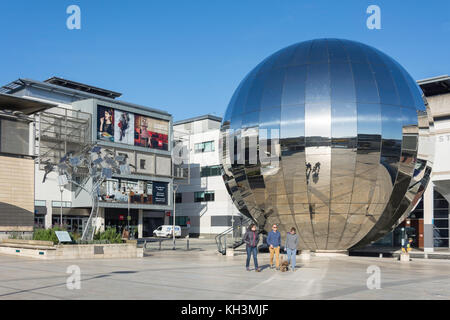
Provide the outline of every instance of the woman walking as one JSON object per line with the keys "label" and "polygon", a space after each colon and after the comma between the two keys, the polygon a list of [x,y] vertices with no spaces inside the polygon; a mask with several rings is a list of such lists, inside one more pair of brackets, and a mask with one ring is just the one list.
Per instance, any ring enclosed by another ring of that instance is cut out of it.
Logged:
{"label": "woman walking", "polygon": [[246,244],[247,259],[246,260],[246,267],[247,271],[250,271],[249,267],[251,254],[252,255],[253,255],[254,264],[256,272],[260,272],[260,268],[258,266],[257,255],[258,247],[257,247],[259,240],[259,235],[256,231],[256,226],[255,224],[251,224],[245,234],[243,239]]}
{"label": "woman walking", "polygon": [[291,270],[295,272],[296,262],[296,256],[299,239],[298,235],[296,234],[296,230],[293,226],[290,231],[291,232],[287,233],[285,244],[285,250],[287,253],[287,257],[289,264],[290,262]]}

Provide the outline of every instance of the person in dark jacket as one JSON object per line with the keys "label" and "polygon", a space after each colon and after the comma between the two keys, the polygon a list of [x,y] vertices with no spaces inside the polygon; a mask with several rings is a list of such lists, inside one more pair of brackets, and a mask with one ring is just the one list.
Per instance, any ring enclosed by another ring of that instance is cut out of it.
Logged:
{"label": "person in dark jacket", "polygon": [[269,247],[270,257],[270,267],[272,270],[273,266],[273,260],[275,254],[276,265],[276,269],[279,270],[279,260],[280,250],[281,240],[281,236],[280,232],[279,232],[276,224],[273,224],[272,229],[273,230],[268,233],[267,239],[267,243]]}
{"label": "person in dark jacket", "polygon": [[260,268],[258,266],[257,255],[258,247],[257,247],[259,240],[259,235],[256,231],[256,226],[255,224],[251,224],[245,234],[243,239],[246,244],[247,259],[246,260],[246,267],[247,271],[250,271],[249,267],[251,254],[252,255],[253,253],[253,257],[255,269],[256,272],[260,272]]}
{"label": "person in dark jacket", "polygon": [[291,270],[295,272],[296,262],[296,258],[297,248],[299,240],[299,236],[296,234],[296,230],[293,226],[290,231],[291,232],[287,233],[284,250],[287,252],[287,257],[289,264],[290,262]]}

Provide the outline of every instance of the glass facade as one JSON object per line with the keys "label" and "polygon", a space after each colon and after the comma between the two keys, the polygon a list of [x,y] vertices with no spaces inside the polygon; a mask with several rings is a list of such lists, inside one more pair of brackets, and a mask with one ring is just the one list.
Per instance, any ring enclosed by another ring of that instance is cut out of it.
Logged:
{"label": "glass facade", "polygon": [[144,180],[136,180],[120,178],[108,179],[100,186],[99,196],[102,202],[121,203],[151,204],[168,205],[168,183]]}
{"label": "glass facade", "polygon": [[[426,133],[432,123],[421,91],[409,74],[396,61],[374,48],[352,41],[336,39],[319,39],[295,44],[277,52],[263,61],[247,75],[236,90],[224,115],[221,130],[223,177],[233,201],[242,213],[256,220],[260,228],[269,230],[273,223],[279,224],[282,235],[292,227],[299,229],[300,241],[299,248],[315,250],[339,250],[370,243],[386,235],[400,218],[404,217],[417,202],[427,183],[431,168],[430,158],[424,159],[418,151],[421,132],[418,124],[421,118],[421,130]],[[252,147],[256,149],[257,161],[251,162]],[[268,165],[263,156],[273,160]]]}
{"label": "glass facade", "polygon": [[434,193],[434,204],[433,227],[433,235],[434,247],[442,247],[449,248],[449,203],[439,192],[435,190]]}
{"label": "glass facade", "polygon": [[221,167],[220,165],[216,165],[214,166],[210,166],[202,167],[201,170],[200,175],[201,177],[220,176],[221,174]]}
{"label": "glass facade", "polygon": [[204,142],[195,144],[194,149],[195,153],[211,152],[215,151],[214,141],[207,141],[209,142]]}

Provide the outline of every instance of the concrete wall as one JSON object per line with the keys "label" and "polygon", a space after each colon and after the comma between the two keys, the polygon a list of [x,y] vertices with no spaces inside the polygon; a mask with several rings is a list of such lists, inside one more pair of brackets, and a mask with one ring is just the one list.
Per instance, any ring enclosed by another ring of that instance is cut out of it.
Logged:
{"label": "concrete wall", "polygon": [[0,246],[0,253],[4,254],[28,257],[46,260],[52,260],[65,259],[69,260],[84,259],[98,259],[121,258],[139,258],[143,257],[143,248],[137,248],[135,243],[131,243],[129,244],[120,244],[78,245],[60,245],[50,249],[46,248],[40,249],[24,248],[20,247]]}
{"label": "concrete wall", "polygon": [[28,232],[33,231],[34,221],[34,161],[30,159],[0,156],[0,232]]}

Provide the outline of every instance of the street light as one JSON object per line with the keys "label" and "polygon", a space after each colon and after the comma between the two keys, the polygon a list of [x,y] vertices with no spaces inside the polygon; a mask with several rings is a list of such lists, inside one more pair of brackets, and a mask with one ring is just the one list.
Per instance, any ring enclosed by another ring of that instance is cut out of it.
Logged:
{"label": "street light", "polygon": [[66,175],[64,174],[58,176],[58,185],[60,189],[60,225],[61,229],[63,225],[63,195],[64,187],[68,184],[68,180]]}
{"label": "street light", "polygon": [[173,214],[173,227],[172,231],[173,237],[173,250],[176,250],[176,244],[175,229],[176,211],[176,192],[179,186],[174,184],[173,187],[173,209],[174,207]]}

